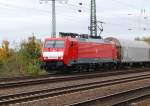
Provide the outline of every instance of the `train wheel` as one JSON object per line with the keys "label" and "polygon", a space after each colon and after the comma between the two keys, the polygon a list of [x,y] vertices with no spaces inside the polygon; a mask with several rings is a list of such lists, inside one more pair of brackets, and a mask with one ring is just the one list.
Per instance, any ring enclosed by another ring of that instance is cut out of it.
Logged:
{"label": "train wheel", "polygon": [[44,68],[46,71],[46,72],[50,73],[50,71],[49,67],[45,66]]}
{"label": "train wheel", "polygon": [[122,69],[123,65],[123,64],[119,62],[119,63],[116,64],[116,68],[117,70]]}
{"label": "train wheel", "polygon": [[117,64],[113,63],[112,64],[112,69],[113,71],[117,70]]}

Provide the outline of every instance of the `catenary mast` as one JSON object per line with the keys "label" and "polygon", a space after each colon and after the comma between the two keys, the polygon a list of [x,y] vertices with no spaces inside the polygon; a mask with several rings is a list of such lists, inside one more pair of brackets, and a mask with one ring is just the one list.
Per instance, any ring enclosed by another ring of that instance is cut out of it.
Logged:
{"label": "catenary mast", "polygon": [[56,3],[55,5],[56,0],[40,0],[42,1],[49,2],[47,1],[52,1],[52,34],[51,32],[52,35],[51,36],[55,38],[56,36]]}
{"label": "catenary mast", "polygon": [[93,36],[97,36],[97,24],[96,11],[96,0],[91,0],[91,11],[90,24],[90,35]]}

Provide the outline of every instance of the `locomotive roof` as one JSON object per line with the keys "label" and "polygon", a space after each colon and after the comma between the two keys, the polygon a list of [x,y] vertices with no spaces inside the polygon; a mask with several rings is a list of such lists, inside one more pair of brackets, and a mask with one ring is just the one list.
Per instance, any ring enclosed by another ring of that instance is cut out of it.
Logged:
{"label": "locomotive roof", "polygon": [[78,40],[80,42],[87,42],[100,43],[110,44],[110,41],[102,39],[98,39],[88,38],[73,38],[67,37],[63,38],[62,37],[58,38],[47,38],[44,40],[64,40],[69,38],[71,40]]}
{"label": "locomotive roof", "polygon": [[87,42],[100,43],[105,43],[110,44],[110,42],[106,40],[102,39],[98,39],[88,38],[89,39],[83,38],[79,38],[78,41],[83,42]]}

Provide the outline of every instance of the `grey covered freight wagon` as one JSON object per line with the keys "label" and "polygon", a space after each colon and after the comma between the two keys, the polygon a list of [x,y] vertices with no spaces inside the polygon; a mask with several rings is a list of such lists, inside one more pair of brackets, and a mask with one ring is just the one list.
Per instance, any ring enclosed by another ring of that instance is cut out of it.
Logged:
{"label": "grey covered freight wagon", "polygon": [[113,37],[109,37],[109,38],[104,39],[107,40],[114,42],[117,48],[118,52],[118,58],[121,63],[148,63],[149,65],[150,61],[150,45],[146,42],[143,41],[129,40],[118,39]]}

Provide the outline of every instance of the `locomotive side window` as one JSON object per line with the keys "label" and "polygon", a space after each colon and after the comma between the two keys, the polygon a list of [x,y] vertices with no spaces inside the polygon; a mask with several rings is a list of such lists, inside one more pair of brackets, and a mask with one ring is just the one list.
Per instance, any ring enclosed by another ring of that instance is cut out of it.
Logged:
{"label": "locomotive side window", "polygon": [[62,40],[48,40],[47,42],[46,40],[45,47],[46,48],[63,48],[64,46],[64,41]]}

